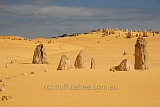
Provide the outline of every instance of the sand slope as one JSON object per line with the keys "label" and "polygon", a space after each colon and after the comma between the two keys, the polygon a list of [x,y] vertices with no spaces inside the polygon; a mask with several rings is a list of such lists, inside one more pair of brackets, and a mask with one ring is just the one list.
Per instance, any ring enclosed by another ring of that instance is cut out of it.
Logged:
{"label": "sand slope", "polygon": [[[0,38],[0,79],[5,81],[0,82],[0,88],[4,88],[6,90],[4,92],[0,92],[0,98],[4,95],[12,96],[15,100],[5,101],[0,101],[0,106],[3,107],[70,107],[159,107],[160,105],[160,61],[160,42],[160,35],[155,35],[155,37],[149,36],[151,37],[146,38],[148,42],[149,62],[149,70],[143,71],[138,70],[125,72],[112,72],[108,70],[114,66],[119,64],[123,59],[128,58],[134,63],[134,45],[136,41],[136,37],[128,39],[125,36],[117,37],[118,34],[114,34],[103,38],[101,34],[82,34],[75,37],[69,37],[54,39],[51,40],[55,42],[48,44],[49,39],[45,39],[39,38],[40,39],[16,40]],[[73,63],[74,62],[79,51],[84,49],[87,57],[88,67],[85,69],[77,69],[61,71],[56,70],[57,67],[62,54],[66,54]],[[119,88],[115,90],[107,89],[109,90],[63,90],[46,90],[45,85],[52,85],[56,84],[61,85],[67,84],[84,85],[114,85]],[[43,43],[46,49],[49,64],[43,65],[31,64],[32,60],[33,54],[35,48],[39,43]],[[94,57],[97,64],[95,69],[90,70],[90,59]],[[124,51],[128,53],[125,57],[123,54]],[[10,75],[10,80],[5,78]],[[21,75],[26,72],[29,75]],[[3,84],[8,84],[8,86],[3,86]],[[44,72],[44,70],[48,70],[48,72]],[[35,74],[31,74],[31,72],[35,72]],[[6,68],[6,64],[9,66]]]}

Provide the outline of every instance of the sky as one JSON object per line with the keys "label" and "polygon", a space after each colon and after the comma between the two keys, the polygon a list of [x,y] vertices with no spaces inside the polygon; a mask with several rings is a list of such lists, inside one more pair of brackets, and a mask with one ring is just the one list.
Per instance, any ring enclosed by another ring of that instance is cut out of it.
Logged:
{"label": "sky", "polygon": [[117,28],[140,29],[149,29],[151,28],[155,30],[160,30],[160,0],[0,0],[0,35],[3,36],[7,35],[8,36],[20,36],[30,38],[40,38],[38,37],[48,38],[62,35],[63,34],[85,33],[90,31],[94,29],[105,28]]}

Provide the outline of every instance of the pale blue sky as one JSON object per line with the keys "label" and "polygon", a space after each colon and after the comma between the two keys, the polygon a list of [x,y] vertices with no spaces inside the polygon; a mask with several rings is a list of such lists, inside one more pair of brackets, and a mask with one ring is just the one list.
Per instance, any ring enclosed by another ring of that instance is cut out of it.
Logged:
{"label": "pale blue sky", "polygon": [[101,28],[116,28],[114,27],[123,28],[135,29],[133,28],[142,29],[150,29],[148,28],[156,29],[160,29],[160,0],[0,0],[0,35],[15,35],[32,38],[37,37],[49,37],[58,36],[63,34],[84,33],[94,29]]}

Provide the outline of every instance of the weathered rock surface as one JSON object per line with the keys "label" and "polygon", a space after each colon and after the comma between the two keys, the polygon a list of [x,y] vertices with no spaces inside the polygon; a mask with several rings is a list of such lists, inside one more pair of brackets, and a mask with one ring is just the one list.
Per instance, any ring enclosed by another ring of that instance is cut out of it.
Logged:
{"label": "weathered rock surface", "polygon": [[115,70],[120,71],[127,71],[134,70],[134,67],[131,61],[127,59],[125,59],[117,66],[115,66]]}
{"label": "weathered rock surface", "polygon": [[45,49],[43,45],[44,44],[39,44],[36,48],[34,52],[33,59],[32,63],[35,64],[47,64],[48,62],[47,61],[47,57]]}
{"label": "weathered rock surface", "polygon": [[62,56],[59,63],[57,70],[68,70],[73,68],[72,64],[71,63],[71,62],[66,55],[62,55]]}
{"label": "weathered rock surface", "polygon": [[143,37],[148,37],[148,34],[146,28],[143,32]]}
{"label": "weathered rock surface", "polygon": [[87,59],[85,55],[85,53],[82,49],[82,51],[80,51],[78,55],[74,64],[75,68],[86,68],[87,66]]}
{"label": "weathered rock surface", "polygon": [[13,97],[9,96],[2,96],[2,101],[9,100],[13,100]]}
{"label": "weathered rock surface", "polygon": [[147,70],[148,68],[148,63],[147,65],[148,58],[147,47],[147,43],[146,39],[141,36],[139,37],[138,38],[135,45],[135,69]]}
{"label": "weathered rock surface", "polygon": [[95,60],[93,57],[91,60],[91,65],[90,69],[95,69],[96,65]]}
{"label": "weathered rock surface", "polygon": [[127,38],[132,38],[133,37],[132,30],[127,33]]}

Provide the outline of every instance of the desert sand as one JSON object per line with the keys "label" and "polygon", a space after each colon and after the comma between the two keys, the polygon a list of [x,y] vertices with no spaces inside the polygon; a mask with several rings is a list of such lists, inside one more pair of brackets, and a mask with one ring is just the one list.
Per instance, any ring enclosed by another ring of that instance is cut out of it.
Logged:
{"label": "desert sand", "polygon": [[[3,89],[0,93],[0,107],[160,107],[160,39],[160,34],[156,34],[148,33],[149,37],[145,37],[147,41],[148,51],[149,57],[148,62],[149,70],[114,71],[116,72],[109,71],[111,67],[119,65],[123,59],[129,59],[134,64],[134,57],[135,45],[137,37],[127,38],[126,32],[116,31],[115,33],[107,36],[103,36],[102,32],[96,32],[85,34],[79,34],[78,36],[48,39],[41,38],[31,39],[26,39],[21,37],[15,36],[0,36],[0,80],[2,80],[0,83],[0,88]],[[81,50],[84,50],[86,55],[87,61],[87,67],[82,69],[58,70],[57,69],[60,59],[63,54],[67,55],[73,65],[78,54]],[[106,85],[115,86],[118,88],[114,89],[109,88],[106,90],[100,89],[92,90],[94,89],[86,90],[78,90],[74,89],[70,90],[66,89],[57,90],[49,88],[46,88],[46,86],[56,85],[61,85],[67,84],[84,85]],[[48,64],[32,64],[33,56],[35,48],[38,44],[43,44],[46,50]],[[96,65],[95,69],[90,69],[91,63],[91,58],[95,58]],[[13,99],[2,101],[2,96],[11,96]],[[137,31],[132,33],[136,35]]]}

